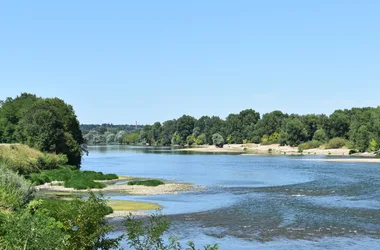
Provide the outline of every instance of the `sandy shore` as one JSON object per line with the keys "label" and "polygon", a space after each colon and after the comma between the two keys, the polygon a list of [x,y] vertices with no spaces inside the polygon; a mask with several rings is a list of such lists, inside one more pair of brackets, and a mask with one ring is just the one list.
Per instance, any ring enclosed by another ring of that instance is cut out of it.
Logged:
{"label": "sandy shore", "polygon": [[[109,185],[102,189],[91,189],[91,191],[96,192],[118,192],[130,195],[151,195],[172,194],[176,194],[180,192],[189,191],[193,190],[200,189],[200,187],[196,187],[191,184],[183,183],[168,183],[154,187],[145,186],[139,185],[129,185],[125,184],[121,185]],[[66,188],[60,185],[59,186],[60,182],[54,182],[50,183],[46,183],[42,185],[36,186],[36,190],[45,190],[59,192],[73,192],[77,193],[82,192],[88,192],[88,190],[78,190],[71,188]]]}
{"label": "sandy shore", "polygon": [[122,218],[126,217],[130,215],[138,217],[142,216],[146,216],[150,215],[146,212],[140,211],[114,211],[114,212],[108,215],[106,215],[106,218],[109,219],[118,218]]}
{"label": "sandy shore", "polygon": [[[255,154],[264,155],[296,155],[300,154],[297,147],[284,146],[280,146],[279,144],[266,145],[254,144],[227,144],[222,148],[217,148],[214,146],[203,146],[192,148],[178,149],[178,151],[198,152],[213,153],[239,153],[249,155],[257,155]],[[336,156],[349,155],[349,149],[344,148],[340,149],[323,149],[317,148],[315,149],[304,150],[302,154],[323,155],[334,155]]]}
{"label": "sandy shore", "polygon": [[334,162],[347,162],[356,163],[360,162],[367,163],[380,163],[380,158],[330,158],[332,159],[327,158],[323,158],[323,159],[318,158],[316,159],[301,159],[299,160],[313,161],[317,161]]}

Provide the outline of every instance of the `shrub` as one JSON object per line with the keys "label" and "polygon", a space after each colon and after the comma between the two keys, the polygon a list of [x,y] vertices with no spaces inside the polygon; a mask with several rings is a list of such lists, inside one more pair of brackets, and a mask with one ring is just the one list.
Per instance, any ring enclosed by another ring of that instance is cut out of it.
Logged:
{"label": "shrub", "polygon": [[33,199],[34,193],[34,189],[30,182],[26,180],[21,176],[9,169],[3,164],[0,164],[0,208],[4,209],[13,210],[19,208],[23,206]]}
{"label": "shrub", "polygon": [[[126,238],[128,246],[133,249],[137,249],[141,250],[146,249],[156,249],[179,250],[184,249],[175,236],[169,237],[168,244],[166,244],[163,238],[164,233],[168,230],[170,226],[170,222],[164,217],[160,213],[157,213],[150,215],[147,223],[145,223],[141,220],[137,220],[130,214],[127,218],[125,222],[125,226],[127,231]],[[217,250],[219,245],[215,244],[216,245],[207,245],[202,248],[208,250]],[[185,249],[193,250],[197,249],[194,243],[190,241]]]}
{"label": "shrub", "polygon": [[90,197],[87,199],[80,199],[76,197],[72,200],[68,201],[56,200],[43,200],[35,209],[50,216],[61,223],[62,230],[69,236],[68,245],[65,249],[110,249],[117,248],[121,237],[115,238],[108,238],[107,236],[112,230],[112,226],[106,223],[105,216],[113,210],[107,206],[106,200],[103,199],[103,196],[97,196],[90,192]]}
{"label": "shrub", "polygon": [[349,152],[349,156],[350,155],[358,153],[356,150],[351,149]]}
{"label": "shrub", "polygon": [[159,180],[143,180],[139,181],[130,181],[129,180],[128,185],[136,185],[153,186],[157,186],[165,184],[165,183]]}
{"label": "shrub", "polygon": [[40,173],[31,174],[29,177],[32,182],[38,185],[48,182],[55,181],[64,181],[64,186],[73,188],[77,189],[98,188],[104,188],[105,184],[94,181],[97,180],[111,180],[118,179],[118,176],[115,174],[103,174],[102,172],[73,170],[74,166],[66,166],[58,169],[50,170],[43,171]]}
{"label": "shrub", "polygon": [[95,188],[100,189],[104,188],[106,186],[104,183],[96,182],[92,180],[84,178],[82,177],[84,176],[76,175],[72,176],[69,180],[64,182],[64,187],[68,188],[72,188],[80,190],[91,188]]}
{"label": "shrub", "polygon": [[332,139],[326,144],[326,149],[337,149],[341,148],[345,146],[347,141],[346,140],[342,138],[337,137]]}
{"label": "shrub", "polygon": [[42,213],[32,213],[26,210],[22,210],[22,211],[5,215],[1,226],[0,239],[0,249],[39,249],[43,250],[54,249],[60,249],[58,250],[68,249],[67,241],[70,237],[61,230],[61,223],[50,217]]}
{"label": "shrub", "polygon": [[269,136],[268,135],[264,135],[261,139],[261,145],[269,145],[270,144],[269,140]]}
{"label": "shrub", "polygon": [[270,154],[273,152],[272,148],[269,148],[268,151],[269,155]]}
{"label": "shrub", "polygon": [[310,149],[317,148],[323,144],[319,141],[315,140],[311,141],[310,141],[300,144],[298,147],[299,150],[306,150]]}
{"label": "shrub", "polygon": [[57,155],[47,154],[45,152],[45,154],[38,156],[36,160],[36,164],[39,169],[44,170],[53,169],[57,169],[58,167],[63,165],[67,163],[68,160],[66,155],[61,154]]}

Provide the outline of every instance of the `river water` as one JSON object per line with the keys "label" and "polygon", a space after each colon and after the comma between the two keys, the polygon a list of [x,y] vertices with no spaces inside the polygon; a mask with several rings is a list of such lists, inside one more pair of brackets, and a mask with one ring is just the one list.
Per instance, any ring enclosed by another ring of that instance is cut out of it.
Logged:
{"label": "river water", "polygon": [[187,192],[176,195],[141,196],[113,196],[112,199],[129,199],[159,203],[163,207],[163,211],[173,223],[169,234],[175,234],[184,242],[192,239],[199,245],[209,243],[219,243],[221,249],[380,249],[380,163],[354,163],[313,161],[317,156],[247,156],[224,154],[200,154],[177,152],[168,147],[99,146],[89,148],[90,156],[84,157],[82,169],[128,176],[149,177],[195,183],[207,190]]}

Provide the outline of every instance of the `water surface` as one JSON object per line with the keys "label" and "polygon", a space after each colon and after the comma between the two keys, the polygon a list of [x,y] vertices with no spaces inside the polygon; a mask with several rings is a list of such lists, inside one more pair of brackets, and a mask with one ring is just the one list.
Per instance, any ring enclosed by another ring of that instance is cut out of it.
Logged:
{"label": "water surface", "polygon": [[[219,242],[222,249],[377,249],[379,244],[380,220],[380,163],[355,163],[312,161],[302,161],[316,156],[247,156],[220,154],[200,154],[177,152],[168,147],[90,146],[90,155],[84,158],[83,169],[94,170],[122,175],[160,178],[193,183],[205,187],[205,191],[195,191],[174,195],[144,196],[132,197],[137,200],[156,202],[164,207],[163,212],[168,215],[173,224],[170,233],[175,233],[184,241],[192,239],[201,244]],[[130,199],[131,197],[117,196],[114,199]]]}

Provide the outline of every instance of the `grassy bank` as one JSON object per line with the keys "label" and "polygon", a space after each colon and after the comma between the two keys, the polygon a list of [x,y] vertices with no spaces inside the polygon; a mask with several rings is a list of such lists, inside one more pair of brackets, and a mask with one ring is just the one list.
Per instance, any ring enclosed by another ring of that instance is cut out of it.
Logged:
{"label": "grassy bank", "polygon": [[7,167],[21,174],[28,174],[41,171],[41,170],[54,169],[58,168],[58,167],[67,163],[67,157],[64,155],[59,155],[53,154],[43,153],[26,145],[18,144],[0,144],[0,162],[4,163]]}

